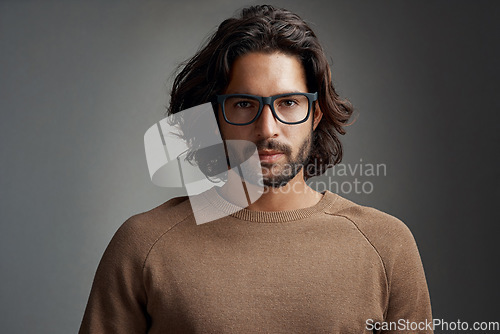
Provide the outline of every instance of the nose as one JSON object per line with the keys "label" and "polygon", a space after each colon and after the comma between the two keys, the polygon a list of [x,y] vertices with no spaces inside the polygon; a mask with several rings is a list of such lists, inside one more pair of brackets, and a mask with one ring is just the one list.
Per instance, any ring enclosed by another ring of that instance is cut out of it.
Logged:
{"label": "nose", "polygon": [[279,121],[275,118],[269,105],[264,105],[261,113],[257,120],[254,122],[255,132],[257,136],[265,139],[268,138],[273,138],[278,136],[278,126]]}

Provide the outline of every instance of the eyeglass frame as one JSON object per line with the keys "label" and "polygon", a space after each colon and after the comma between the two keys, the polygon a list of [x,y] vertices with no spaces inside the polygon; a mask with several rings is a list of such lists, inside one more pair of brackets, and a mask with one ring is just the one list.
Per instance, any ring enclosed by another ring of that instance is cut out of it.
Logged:
{"label": "eyeglass frame", "polygon": [[[255,95],[247,94],[236,94],[216,95],[217,99],[217,103],[221,105],[222,113],[225,121],[229,124],[239,126],[243,126],[251,124],[257,120],[261,114],[263,109],[265,105],[269,105],[272,113],[275,118],[283,124],[292,125],[300,124],[305,122],[309,119],[311,112],[313,102],[318,100],[318,92],[310,93],[294,92],[292,93],[287,93],[281,94],[265,97]],[[303,120],[296,122],[286,122],[279,118],[274,108],[274,101],[279,98],[294,95],[302,95],[307,97],[308,101],[308,110],[307,114]],[[234,97],[252,98],[259,101],[259,109],[256,115],[253,119],[248,122],[244,123],[234,123],[228,120],[226,116],[225,109],[224,105],[227,98]]]}

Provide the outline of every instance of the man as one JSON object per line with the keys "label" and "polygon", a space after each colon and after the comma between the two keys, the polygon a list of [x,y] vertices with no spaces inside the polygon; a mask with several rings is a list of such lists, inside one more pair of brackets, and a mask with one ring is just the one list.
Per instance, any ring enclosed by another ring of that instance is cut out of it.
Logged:
{"label": "man", "polygon": [[[170,115],[207,102],[212,102],[222,138],[227,141],[244,140],[254,144],[258,152],[264,189],[260,197],[250,205],[232,196],[228,185],[197,195],[228,216],[197,226],[188,198],[175,198],[150,211],[130,218],[118,231],[108,247],[98,268],[80,333],[349,333],[372,332],[433,332],[426,324],[431,321],[430,303],[425,277],[415,242],[407,227],[395,218],[374,209],[359,206],[328,191],[321,194],[308,187],[304,179],[323,173],[327,167],[341,160],[342,148],[338,137],[352,112],[350,104],[338,97],[332,85],[328,62],[314,33],[298,16],[288,11],[267,6],[245,8],[239,17],[225,20],[205,47],[186,64],[175,80],[171,96]],[[202,159],[195,154],[190,157],[199,163]],[[248,187],[258,186],[246,181]]]}

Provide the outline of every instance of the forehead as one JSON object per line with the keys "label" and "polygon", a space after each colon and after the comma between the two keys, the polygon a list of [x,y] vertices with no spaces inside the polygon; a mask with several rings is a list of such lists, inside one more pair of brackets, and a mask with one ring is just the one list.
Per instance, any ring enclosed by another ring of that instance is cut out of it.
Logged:
{"label": "forehead", "polygon": [[267,96],[292,92],[307,92],[307,88],[305,71],[299,59],[295,56],[285,54],[277,52],[271,53],[252,52],[239,57],[234,62],[231,68],[228,87],[225,91],[226,94],[251,94],[263,96]]}

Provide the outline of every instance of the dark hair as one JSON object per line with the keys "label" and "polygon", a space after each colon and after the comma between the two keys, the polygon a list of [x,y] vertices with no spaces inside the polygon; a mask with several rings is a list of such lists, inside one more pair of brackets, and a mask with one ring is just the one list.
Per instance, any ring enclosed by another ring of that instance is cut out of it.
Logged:
{"label": "dark hair", "polygon": [[327,168],[341,161],[343,152],[341,143],[337,135],[345,135],[345,126],[353,111],[352,105],[346,100],[339,97],[333,86],[329,64],[317,37],[308,25],[297,15],[285,9],[279,9],[269,5],[259,5],[243,9],[237,17],[227,19],[220,24],[218,29],[196,55],[186,62],[174,80],[168,114],[171,115],[188,108],[208,102],[212,102],[216,112],[215,95],[221,93],[228,85],[231,66],[238,57],[251,52],[279,52],[298,57],[305,69],[307,85],[310,92],[318,91],[318,101],[323,117],[314,132],[311,154],[304,168],[305,178],[323,174]]}

